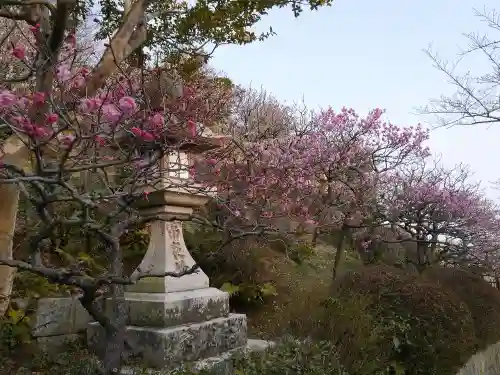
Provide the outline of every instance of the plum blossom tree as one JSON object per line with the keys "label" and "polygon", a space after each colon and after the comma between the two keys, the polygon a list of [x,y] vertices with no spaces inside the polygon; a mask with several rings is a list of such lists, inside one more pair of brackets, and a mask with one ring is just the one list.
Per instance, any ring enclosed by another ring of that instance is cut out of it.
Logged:
{"label": "plum blossom tree", "polygon": [[[54,96],[66,92],[57,88],[55,83],[56,75],[67,82],[71,75],[66,67],[75,66],[82,55],[81,50],[77,55],[65,54],[61,57],[64,41],[79,24],[75,21],[82,15],[88,15],[88,2],[81,2],[61,0],[55,3],[45,1],[37,2],[11,1],[0,4],[0,19],[4,28],[0,40],[1,53],[0,64],[13,69],[1,69],[2,89],[13,88],[39,93],[38,98],[45,97],[45,102],[30,114],[30,119],[40,121],[49,113],[49,104]],[[71,82],[79,93],[76,97],[75,103],[82,97],[93,97],[105,84],[106,80],[115,75],[124,76],[123,64],[143,45],[147,38],[147,27],[145,20],[147,1],[137,1],[123,4],[120,15],[114,18],[113,28],[98,64],[86,66]],[[0,256],[7,258],[12,256],[12,239],[18,203],[19,190],[15,184],[1,184],[0,189],[3,200],[0,209]],[[3,157],[20,168],[27,163],[29,154],[25,144],[12,132],[12,128],[3,126],[1,130]],[[0,293],[4,299],[0,303],[0,311],[4,311],[8,303],[8,297],[12,282],[13,271],[0,265]],[[150,86],[157,85],[156,89],[164,91],[165,85],[173,87],[172,80],[167,78],[170,72],[163,71],[159,74],[162,79],[150,80]],[[99,49],[93,44],[92,51]],[[9,96],[4,97],[8,104]]]}
{"label": "plum blossom tree", "polygon": [[499,224],[498,218],[486,224],[478,225],[461,237],[459,243],[454,243],[453,252],[444,257],[445,264],[452,266],[468,267],[482,272],[484,276],[493,277],[496,283],[496,287],[499,288],[499,279],[500,275],[499,262],[499,252],[500,246],[498,234]]}
{"label": "plum blossom tree", "polygon": [[[433,100],[419,111],[423,114],[432,116],[437,119],[437,127],[445,127],[469,125],[495,124],[500,121],[499,112],[500,104],[498,95],[499,81],[499,40],[497,36],[500,29],[498,12],[493,9],[475,12],[476,16],[489,26],[489,32],[482,34],[472,32],[465,34],[467,45],[461,49],[457,59],[451,62],[443,60],[436,52],[429,49],[427,53],[434,65],[447,79],[455,89],[453,95],[443,95]],[[477,226],[477,233],[469,239],[474,243],[465,247],[467,255],[468,261],[473,262],[471,257],[476,259],[480,258],[491,267],[497,268],[496,254],[498,247],[496,236],[497,230],[486,229],[496,225],[490,223],[484,228]],[[484,257],[490,258],[487,262]],[[483,71],[482,67],[487,67]]]}
{"label": "plum blossom tree", "polygon": [[478,184],[470,183],[470,172],[462,164],[450,170],[439,166],[430,167],[422,162],[422,165],[402,170],[398,170],[385,176],[384,182],[379,187],[378,212],[379,220],[395,228],[401,229],[408,235],[400,241],[412,241],[417,244],[414,259],[406,259],[420,270],[437,262],[449,263],[475,259],[485,261],[486,239],[493,239],[492,235],[498,226],[498,207],[484,196]]}
{"label": "plum blossom tree", "polygon": [[[123,58],[129,50],[114,50],[124,40],[110,45],[98,65],[93,68],[78,62],[78,45],[74,33],[55,30],[47,37],[41,25],[34,24],[26,40],[19,40],[10,47],[10,59],[25,66],[27,74],[21,77],[24,85],[12,85],[9,76],[0,82],[0,110],[1,128],[6,134],[1,143],[0,184],[2,194],[2,229],[5,235],[0,260],[1,267],[15,268],[45,277],[51,282],[71,286],[79,292],[82,305],[105,328],[107,348],[101,371],[104,375],[120,372],[123,354],[127,345],[124,334],[126,314],[123,296],[123,286],[135,283],[143,277],[178,277],[196,271],[196,266],[181,272],[155,275],[145,270],[139,270],[131,275],[124,274],[120,239],[137,225],[165,218],[142,215],[136,205],[148,197],[144,189],[155,189],[161,179],[158,163],[165,155],[174,154],[188,147],[202,151],[215,146],[201,135],[206,128],[219,121],[224,114],[223,106],[230,93],[216,80],[192,80],[188,86],[170,79],[164,69],[133,68],[119,60],[118,53]],[[26,258],[16,259],[3,248],[11,245],[19,192],[41,223],[24,243]],[[83,243],[90,238],[93,249],[106,259],[104,268],[95,268],[89,256],[68,253],[57,239],[66,235],[79,236]],[[112,295],[110,311],[103,311],[97,301]],[[187,165],[170,166],[167,173],[185,170]],[[171,187],[181,187],[190,182],[171,180]],[[55,13],[65,10],[64,2],[55,9],[45,6]],[[39,61],[42,55],[49,61]]]}
{"label": "plum blossom tree", "polygon": [[[428,155],[428,150],[423,144],[429,135],[422,127],[410,128],[401,128],[383,121],[383,111],[378,109],[372,111],[363,119],[354,110],[345,108],[338,112],[328,109],[314,115],[305,126],[290,132],[286,136],[237,145],[240,151],[233,159],[213,157],[205,162],[205,166],[220,177],[211,179],[225,198],[224,204],[235,216],[250,210],[252,223],[260,223],[263,227],[272,226],[272,218],[286,217],[303,222],[318,224],[340,229],[344,236],[349,228],[367,225],[372,213],[378,179],[396,168]],[[336,257],[338,265],[342,252],[341,239]],[[208,176],[200,173],[199,178]],[[217,150],[218,154],[226,150]]]}
{"label": "plum blossom tree", "polygon": [[[0,39],[4,54],[0,59],[16,70],[12,72],[1,71],[2,89],[19,89],[28,85],[26,90],[36,94],[31,99],[41,103],[34,108],[29,109],[30,126],[34,126],[31,132],[39,132],[46,116],[52,115],[54,98],[60,99],[69,92],[61,89],[59,83],[71,84],[73,92],[68,98],[64,98],[64,111],[72,110],[78,106],[81,98],[94,98],[98,91],[111,89],[109,80],[115,81],[121,77],[121,85],[128,85],[130,71],[123,67],[125,63],[133,64],[140,71],[144,66],[144,50],[145,46],[163,59],[174,61],[175,54],[206,55],[204,49],[209,41],[216,45],[223,43],[248,43],[273,33],[256,34],[250,29],[270,8],[291,6],[296,17],[306,7],[315,10],[322,6],[330,5],[332,1],[267,1],[255,3],[237,3],[224,1],[174,2],[154,3],[148,0],[128,1],[99,1],[101,14],[92,21],[100,27],[100,34],[95,36],[106,42],[102,55],[96,64],[89,64],[78,73],[73,73],[67,66],[75,67],[75,57],[63,52],[64,41],[82,22],[90,19],[95,2],[68,0],[28,2],[14,0],[0,3],[0,19],[4,20],[10,30]],[[19,190],[17,184],[2,184],[0,192],[4,199],[0,208],[0,232],[4,234],[0,239],[0,256],[5,259],[12,256],[12,239],[18,203]],[[19,136],[10,126],[2,126],[2,157],[20,169],[29,161],[31,153]],[[163,94],[152,97],[155,101],[147,104],[152,108],[165,108],[162,97],[166,86],[175,87],[172,70],[161,70],[155,78],[145,82],[151,91],[157,90]],[[9,289],[12,284],[12,271],[0,265],[0,293],[4,295],[0,310],[4,310],[8,302]],[[108,118],[119,117],[118,103],[114,106],[104,103],[101,110]],[[95,102],[86,102],[86,108],[95,111]],[[138,137],[148,138],[152,134],[136,131]],[[189,133],[195,132],[196,124],[192,120]],[[11,98],[7,94],[4,98],[7,106]],[[19,31],[13,39],[11,31]],[[98,50],[95,42],[92,51]],[[65,119],[72,121],[80,116]],[[58,119],[65,118],[58,112]],[[53,115],[51,121],[58,122]]]}

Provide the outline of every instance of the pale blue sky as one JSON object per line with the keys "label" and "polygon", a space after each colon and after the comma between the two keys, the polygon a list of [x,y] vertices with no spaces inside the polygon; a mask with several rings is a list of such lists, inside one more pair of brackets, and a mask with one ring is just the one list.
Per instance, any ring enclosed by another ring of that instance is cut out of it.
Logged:
{"label": "pale blue sky", "polygon": [[[443,58],[454,59],[459,46],[466,47],[467,42],[462,33],[486,31],[486,26],[474,14],[473,9],[491,9],[499,3],[489,0],[460,1],[442,0],[395,1],[339,0],[331,7],[315,12],[306,12],[296,20],[287,9],[273,11],[259,26],[264,31],[270,24],[278,34],[264,42],[243,46],[225,46],[217,50],[211,64],[217,69],[224,71],[235,83],[262,86],[281,100],[289,102],[304,100],[311,108],[331,106],[338,109],[345,105],[363,113],[374,107],[385,108],[392,123],[403,125],[411,125],[433,119],[413,115],[414,108],[426,104],[429,99],[452,90],[445,77],[432,67],[432,63],[422,51],[431,43]],[[470,164],[478,179],[486,183],[500,177],[500,124],[488,128],[484,127],[457,128],[432,132],[430,145],[434,151],[442,154],[444,163],[452,165],[461,162]],[[469,61],[473,69],[485,68],[479,61]],[[499,192],[488,190],[492,198],[498,198]]]}

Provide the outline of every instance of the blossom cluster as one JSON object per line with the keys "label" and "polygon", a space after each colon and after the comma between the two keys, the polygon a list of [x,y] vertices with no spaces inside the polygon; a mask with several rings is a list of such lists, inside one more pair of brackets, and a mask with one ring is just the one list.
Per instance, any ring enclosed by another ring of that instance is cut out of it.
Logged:
{"label": "blossom cluster", "polygon": [[383,111],[376,109],[363,119],[354,110],[344,108],[338,113],[330,109],[321,112],[312,118],[306,130],[280,138],[270,139],[245,144],[244,156],[231,160],[227,158],[220,160],[218,168],[225,170],[224,176],[215,182],[219,191],[231,198],[230,201],[239,206],[233,210],[241,211],[250,207],[259,210],[264,217],[289,216],[308,223],[319,222],[326,214],[330,221],[340,223],[367,209],[368,196],[372,195],[376,177],[383,171],[391,170],[413,158],[428,156],[429,150],[423,145],[429,134],[420,127],[412,128],[402,128],[386,123],[382,120]]}
{"label": "blossom cluster", "polygon": [[[189,85],[178,84],[182,87],[180,95],[174,96],[167,92],[161,92],[153,87],[148,90],[146,82],[157,82],[162,73],[161,69],[140,70],[127,67],[108,79],[104,86],[91,95],[87,95],[86,88],[92,78],[92,69],[84,64],[75,64],[75,58],[79,53],[75,36],[70,34],[65,37],[59,56],[59,61],[54,67],[54,81],[49,91],[35,91],[22,86],[0,84],[0,116],[16,133],[25,135],[33,144],[42,144],[49,143],[63,152],[69,148],[83,144],[98,147],[109,146],[116,147],[117,137],[130,136],[140,142],[155,143],[160,147],[167,147],[165,141],[169,133],[184,129],[184,137],[195,138],[201,134],[200,123],[209,125],[216,117],[215,105],[211,107],[206,104],[223,98],[225,94],[212,85],[208,90],[207,82],[193,82]],[[35,56],[31,51],[29,45],[18,42],[12,46],[11,55],[13,60],[17,60],[29,67],[33,65]],[[163,104],[160,106],[151,106],[153,99]],[[34,25],[32,32],[37,34],[38,28]]]}

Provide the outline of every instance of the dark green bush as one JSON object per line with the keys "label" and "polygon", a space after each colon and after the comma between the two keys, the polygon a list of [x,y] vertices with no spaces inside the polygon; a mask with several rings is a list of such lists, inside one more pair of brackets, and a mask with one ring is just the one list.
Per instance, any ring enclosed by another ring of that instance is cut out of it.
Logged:
{"label": "dark green bush", "polygon": [[341,362],[345,364],[351,375],[363,375],[373,373],[387,374],[400,372],[405,375],[453,375],[460,366],[474,353],[476,346],[476,339],[471,315],[466,305],[453,294],[422,277],[408,274],[401,270],[389,266],[379,265],[367,267],[361,271],[348,273],[336,284],[332,294],[333,298],[325,304],[325,312],[319,337],[333,339],[337,344]]}
{"label": "dark green bush", "polygon": [[56,354],[54,353],[50,354],[39,351],[35,345],[26,346],[19,348],[13,353],[0,353],[0,361],[2,361],[2,374],[23,375],[31,374],[44,375],[96,375],[100,374],[96,357],[89,353],[83,342],[75,342],[67,344],[61,352]]}
{"label": "dark green bush", "polygon": [[315,321],[311,327],[311,331],[316,339],[330,340],[337,345],[338,354],[342,361],[343,365],[355,374],[374,374],[378,371],[382,371],[385,365],[389,366],[389,362],[393,353],[392,347],[381,347],[380,342],[386,339],[386,328],[379,322],[378,318],[371,309],[372,301],[369,297],[358,294],[352,294],[350,298],[331,298],[324,300],[319,309],[323,308],[323,312],[315,312]]}
{"label": "dark green bush", "polygon": [[272,280],[268,278],[263,261],[265,262],[266,255],[261,247],[252,238],[244,238],[233,241],[225,246],[221,247],[227,240],[223,233],[210,228],[196,228],[192,230],[185,230],[184,235],[187,247],[202,269],[206,272],[214,286],[228,291],[231,295],[232,306],[241,309],[255,308],[262,304],[268,295],[262,292],[266,285],[272,285]]}
{"label": "dark green bush", "polygon": [[24,345],[29,344],[32,338],[31,331],[30,319],[28,311],[10,306],[5,316],[0,317],[0,352],[7,355],[13,351],[18,349]]}
{"label": "dark green bush", "polygon": [[285,255],[285,256],[298,264],[301,264],[315,254],[315,250],[313,246],[308,242],[299,240],[293,237],[288,237],[277,235],[268,235],[262,239],[267,245],[271,249]]}
{"label": "dark green bush", "polygon": [[45,375],[96,375],[100,374],[97,358],[91,354],[89,352],[82,343],[74,343],[66,347],[66,350],[57,356],[53,355],[49,356],[42,353],[37,353],[31,364],[31,369]]}
{"label": "dark green bush", "polygon": [[426,270],[425,275],[445,288],[453,292],[467,305],[472,317],[478,343],[478,349],[481,350],[500,341],[500,290],[496,289],[481,277],[466,269],[437,267]]}

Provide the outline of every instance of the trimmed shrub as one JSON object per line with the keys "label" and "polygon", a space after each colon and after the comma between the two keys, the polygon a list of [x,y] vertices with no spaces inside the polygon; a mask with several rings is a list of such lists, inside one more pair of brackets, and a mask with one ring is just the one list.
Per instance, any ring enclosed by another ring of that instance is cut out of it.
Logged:
{"label": "trimmed shrub", "polygon": [[425,272],[425,276],[438,283],[443,287],[453,292],[467,305],[473,319],[475,331],[479,348],[481,350],[500,341],[500,291],[492,286],[480,276],[466,269],[437,267],[429,269]]}
{"label": "trimmed shrub", "polygon": [[382,265],[365,267],[361,272],[348,272],[334,287],[332,298],[325,305],[325,315],[322,322],[322,329],[317,336],[335,340],[339,350],[340,359],[351,375],[402,373],[406,375],[453,375],[475,351],[476,341],[472,318],[467,306],[453,294],[424,278],[406,273],[402,270]]}

